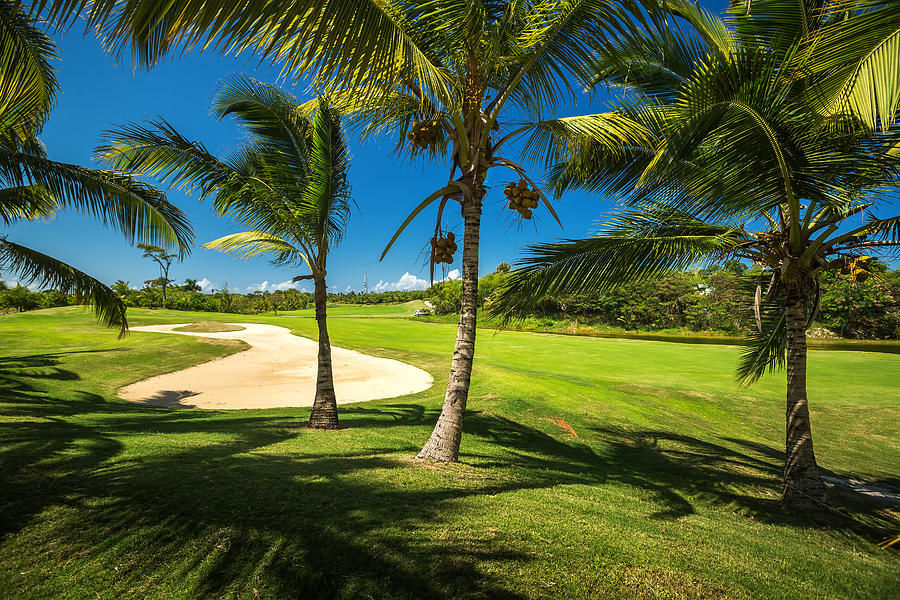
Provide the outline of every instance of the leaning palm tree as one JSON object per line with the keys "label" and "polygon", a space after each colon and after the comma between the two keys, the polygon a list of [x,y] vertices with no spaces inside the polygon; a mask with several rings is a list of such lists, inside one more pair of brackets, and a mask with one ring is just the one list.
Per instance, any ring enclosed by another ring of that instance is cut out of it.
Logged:
{"label": "leaning palm tree", "polygon": [[[130,46],[135,62],[150,66],[173,48],[200,45],[226,52],[253,52],[254,56],[281,62],[288,72],[326,90],[364,135],[381,134],[396,142],[396,151],[443,161],[449,173],[445,184],[425,198],[402,224],[388,248],[411,220],[436,202],[437,212],[431,265],[452,262],[457,241],[443,230],[444,208],[453,201],[463,217],[461,313],[443,407],[433,432],[418,456],[445,461],[457,461],[474,357],[481,222],[489,170],[503,169],[519,182],[507,188],[508,204],[522,219],[530,219],[539,202],[553,214],[541,191],[517,158],[515,142],[541,124],[560,132],[593,131],[600,137],[611,124],[591,117],[544,120],[565,105],[572,107],[592,73],[594,60],[611,49],[610,40],[654,17],[656,2],[640,0],[433,0],[426,2],[403,0],[280,0],[273,2],[190,0],[183,2],[46,0],[51,16],[68,20],[78,11],[85,13],[87,26],[100,31],[108,47],[118,52]],[[636,10],[646,4],[649,14]]]}
{"label": "leaning palm tree", "polygon": [[[192,235],[186,216],[167,201],[162,193],[124,173],[91,169],[50,160],[38,137],[42,127],[48,118],[59,88],[51,62],[58,55],[53,40],[36,28],[17,2],[0,1],[0,187],[0,221],[6,225],[25,220],[52,218],[60,210],[70,209],[91,215],[122,232],[131,241],[141,240],[179,249],[181,255],[189,251]],[[104,284],[69,264],[0,236],[0,268],[18,273],[22,281],[74,294],[79,302],[92,303],[102,323],[120,328],[120,335],[127,330],[126,308],[119,296]]]}
{"label": "leaning palm tree", "polygon": [[295,277],[294,281],[313,279],[316,317],[319,332],[318,373],[315,398],[309,424],[313,428],[333,429],[339,426],[332,371],[331,351],[326,320],[326,278],[328,253],[341,241],[350,215],[351,201],[348,181],[349,155],[339,114],[321,98],[308,119],[296,98],[277,88],[240,75],[226,79],[215,92],[212,103],[214,116],[221,119],[234,114],[248,135],[248,140],[223,160],[210,154],[201,143],[187,140],[162,119],[145,126],[132,125],[107,133],[105,144],[98,150],[101,157],[118,169],[130,170],[161,178],[203,197],[214,196],[213,206],[220,216],[228,216],[249,230],[220,238],[203,245],[245,259],[268,254],[276,265],[294,267],[304,265],[311,273]]}
{"label": "leaning palm tree", "polygon": [[828,13],[795,14],[798,3],[770,1],[748,13],[741,5],[733,10],[734,29],[688,3],[669,2],[674,12],[694,25],[693,31],[670,27],[628,40],[617,55],[641,57],[639,61],[604,60],[597,64],[606,79],[629,84],[634,100],[616,105],[610,114],[628,122],[627,131],[640,133],[620,137],[618,147],[586,137],[563,148],[549,133],[544,142],[562,160],[552,168],[552,179],[559,194],[572,186],[612,194],[626,206],[605,219],[593,238],[532,246],[494,307],[504,315],[527,310],[544,295],[603,290],[624,281],[651,278],[671,269],[736,258],[751,261],[764,267],[756,282],[755,309],[758,325],[739,367],[739,377],[748,384],[774,368],[787,366],[784,502],[817,509],[827,500],[813,449],[806,385],[806,330],[817,311],[820,274],[834,269],[860,281],[868,279],[872,253],[895,251],[900,245],[900,217],[878,217],[878,209],[900,190],[900,134],[862,128],[852,111],[823,115],[817,88],[830,73],[812,75],[796,70],[794,59],[810,33],[789,26],[800,21],[814,28],[829,26]]}

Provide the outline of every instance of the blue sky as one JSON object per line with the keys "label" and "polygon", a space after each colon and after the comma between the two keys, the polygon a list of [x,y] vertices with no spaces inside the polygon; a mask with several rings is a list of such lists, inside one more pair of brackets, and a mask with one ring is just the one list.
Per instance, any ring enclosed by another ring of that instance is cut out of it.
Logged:
{"label": "blue sky", "polygon": [[[85,37],[77,26],[66,35],[56,36],[62,60],[57,63],[62,93],[42,136],[51,157],[60,161],[97,166],[90,158],[102,132],[114,125],[162,115],[184,135],[203,142],[213,153],[224,153],[240,139],[240,133],[231,121],[216,122],[208,113],[209,98],[216,83],[228,74],[242,71],[269,83],[278,80],[279,69],[237,59],[196,52],[166,61],[149,72],[133,70],[127,58],[117,64],[93,37]],[[433,230],[435,208],[424,212],[403,234],[383,262],[378,261],[382,248],[413,207],[447,180],[446,166],[411,163],[391,155],[391,140],[367,140],[364,146],[352,137],[351,185],[359,209],[354,212],[344,243],[332,252],[329,261],[329,285],[335,290],[362,289],[365,273],[370,288],[396,289],[423,285],[429,274],[423,252]],[[10,239],[62,259],[108,283],[122,278],[139,288],[143,281],[157,276],[157,268],[119,235],[92,219],[65,212],[49,223],[21,223],[8,228]],[[568,194],[555,206],[565,229],[560,229],[543,208],[535,211],[536,220],[521,227],[512,223],[503,201],[502,186],[513,178],[499,169],[493,169],[494,190],[487,196],[482,228],[481,273],[491,272],[500,261],[515,262],[520,247],[533,242],[585,235],[610,205],[604,199],[575,193]],[[169,199],[189,214],[199,243],[189,257],[172,267],[170,276],[180,282],[188,278],[208,281],[207,289],[228,284],[232,290],[276,289],[303,272],[274,267],[262,258],[244,262],[203,248],[199,244],[237,230],[231,223],[215,216],[207,205],[178,191],[168,189]],[[585,97],[565,112],[583,112],[602,109],[602,104]],[[460,235],[462,227],[458,209],[448,206],[444,221]],[[726,0],[703,2],[720,11]],[[310,95],[301,87],[291,89],[304,100]],[[451,271],[460,265],[458,260],[444,271]],[[13,274],[3,273],[4,280],[14,280]]]}

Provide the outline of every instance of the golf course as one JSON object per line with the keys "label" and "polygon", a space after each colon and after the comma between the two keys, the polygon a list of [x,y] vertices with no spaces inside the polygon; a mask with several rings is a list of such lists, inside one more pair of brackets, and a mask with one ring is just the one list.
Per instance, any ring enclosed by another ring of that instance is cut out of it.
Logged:
{"label": "golf course", "polygon": [[[318,335],[313,311],[248,315],[129,309],[130,333],[121,339],[80,306],[39,310],[0,318],[0,462],[0,597],[19,598],[760,598],[891,598],[900,587],[900,562],[894,549],[876,545],[900,532],[898,500],[865,490],[900,487],[900,355],[874,352],[810,351],[809,402],[819,468],[827,478],[831,509],[810,516],[781,504],[784,457],[784,372],[767,376],[749,388],[735,383],[739,347],[482,330],[479,334],[459,463],[413,460],[441,411],[456,326],[415,321],[413,304],[328,307],[332,346],[417,367],[434,378],[434,386],[411,395],[339,405],[340,430],[307,429],[309,406],[248,410],[208,410],[153,406],[119,399],[119,390],[129,384],[250,351],[242,340],[201,336],[241,335],[226,323],[275,325],[314,341]],[[190,336],[140,331],[140,327],[201,322]]]}

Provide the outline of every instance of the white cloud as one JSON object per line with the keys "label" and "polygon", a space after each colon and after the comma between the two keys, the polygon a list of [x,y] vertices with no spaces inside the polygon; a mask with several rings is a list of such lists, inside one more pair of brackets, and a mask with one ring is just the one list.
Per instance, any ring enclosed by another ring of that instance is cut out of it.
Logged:
{"label": "white cloud", "polygon": [[284,291],[290,289],[298,289],[301,291],[308,291],[307,286],[301,286],[291,280],[287,280],[277,283],[270,283],[266,280],[259,284],[251,285],[246,288],[246,292],[266,291],[270,292],[279,291]]}
{"label": "white cloud", "polygon": [[[21,284],[20,280],[17,278],[12,278],[14,279],[2,281],[10,288],[14,288]],[[32,282],[25,287],[32,292],[40,291],[40,286],[37,282]]]}
{"label": "white cloud", "polygon": [[[372,288],[372,292],[399,291],[424,290],[428,288],[430,284],[429,280],[418,277],[406,271],[396,282],[389,282],[381,280]],[[460,275],[459,269],[453,269],[442,279],[434,280],[437,282],[459,279]]]}
{"label": "white cloud", "polygon": [[276,284],[272,284],[268,287],[268,291],[283,291],[289,289],[298,287],[297,283],[296,283],[291,280],[287,280]]}
{"label": "white cloud", "polygon": [[213,286],[213,282],[212,282],[208,279],[204,277],[204,278],[197,282],[197,284],[201,289],[202,291],[206,291]]}
{"label": "white cloud", "polygon": [[450,280],[451,281],[456,280],[460,278],[460,273],[459,269],[454,269],[449,272],[448,272],[447,276],[441,281],[446,281]]}
{"label": "white cloud", "polygon": [[427,289],[429,282],[406,271],[397,282],[388,282],[381,280],[373,288],[373,292],[380,292],[397,290],[401,291],[420,290]]}

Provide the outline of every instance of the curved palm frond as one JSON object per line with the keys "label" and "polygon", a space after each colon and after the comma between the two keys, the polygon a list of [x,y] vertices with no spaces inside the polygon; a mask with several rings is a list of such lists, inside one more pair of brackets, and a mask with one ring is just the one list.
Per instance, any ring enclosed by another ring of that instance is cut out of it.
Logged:
{"label": "curved palm frond", "polygon": [[347,177],[349,169],[349,150],[343,132],[339,113],[330,107],[326,99],[320,97],[319,108],[312,121],[309,160],[309,175],[301,198],[304,209],[315,216],[315,230],[320,248],[338,244],[342,237],[350,216],[350,187]]}
{"label": "curved palm frond", "polygon": [[4,136],[14,135],[21,141],[39,132],[48,116],[58,89],[58,85],[55,72],[50,62],[58,57],[57,49],[51,38],[36,28],[18,3],[5,2],[0,5],[0,129]]}
{"label": "curved palm frond", "polygon": [[45,187],[38,185],[24,185],[4,188],[0,188],[0,221],[7,225],[23,219],[29,220],[40,218],[50,218],[55,214],[58,206],[53,196]]}
{"label": "curved palm frond", "polygon": [[305,260],[305,252],[294,245],[278,236],[262,231],[248,231],[228,235],[203,244],[204,248],[216,250],[226,253],[241,259],[250,259],[263,254],[271,254],[275,256],[273,262],[280,265],[289,265],[299,260]]}
{"label": "curved palm frond", "polygon": [[448,98],[452,96],[450,78],[437,52],[428,45],[429,38],[421,33],[435,28],[423,26],[422,20],[440,22],[440,6],[396,0],[174,0],[170,2],[99,0],[46,0],[35,3],[36,10],[65,25],[73,22],[75,14],[85,14],[88,28],[99,30],[107,48],[119,54],[129,47],[135,65],[151,66],[176,49],[207,48],[238,54],[249,52],[262,59],[281,63],[296,79],[311,73],[316,88],[325,89],[331,84],[348,87],[372,84],[384,91],[395,88],[401,73],[414,79],[419,87],[432,96]]}
{"label": "curved palm frond", "polygon": [[742,351],[737,371],[737,378],[740,383],[748,386],[756,382],[764,375],[784,368],[787,338],[784,307],[776,302],[766,302],[760,304],[760,328],[751,330],[747,337],[747,344]]}
{"label": "curved palm frond", "polygon": [[99,320],[106,325],[119,327],[119,338],[123,337],[127,331],[126,307],[116,293],[101,282],[73,267],[47,255],[10,241],[4,237],[0,237],[0,265],[3,269],[18,273],[25,284],[36,283],[42,287],[51,287],[64,293],[75,295],[78,302],[92,305]]}
{"label": "curved palm frond", "polygon": [[58,206],[88,214],[124,234],[129,241],[141,241],[167,247],[177,247],[182,256],[189,253],[194,234],[185,213],[168,201],[165,194],[125,173],[86,168],[78,165],[56,162],[45,157],[24,153],[0,153],[0,175],[20,185],[37,184],[53,195]]}
{"label": "curved palm frond", "polygon": [[652,152],[656,147],[658,141],[654,133],[643,123],[621,112],[610,112],[598,114],[558,118],[539,122],[526,127],[530,134],[526,140],[523,152],[528,159],[535,163],[548,165],[565,161],[587,154],[612,158],[639,151]]}
{"label": "curved palm frond", "polygon": [[664,7],[670,13],[685,20],[698,35],[704,40],[708,47],[717,51],[724,57],[728,57],[735,48],[736,41],[733,33],[728,27],[724,21],[709,11],[701,7],[699,3],[688,0],[664,0]]}
{"label": "curved palm frond", "polygon": [[725,224],[707,223],[669,207],[658,205],[645,207],[641,210],[622,210],[603,223],[602,228],[591,238],[530,246],[526,250],[526,257],[514,271],[492,308],[496,315],[513,315],[529,310],[546,295],[579,293],[600,290],[628,281],[652,278],[672,269],[683,269],[710,259],[718,259],[735,253],[744,238],[742,230]]}
{"label": "curved palm frond", "polygon": [[833,16],[833,22],[811,33],[805,41],[804,50],[795,57],[795,64],[804,71],[824,75],[814,88],[827,114],[836,115],[848,110],[871,130],[887,130],[895,121],[900,110],[900,4],[891,0],[839,0],[830,4],[828,14]]}
{"label": "curved palm frond", "polygon": [[517,52],[511,59],[509,74],[505,81],[498,87],[496,100],[491,104],[491,119],[495,120],[509,99],[531,113],[535,110],[554,111],[564,93],[572,95],[575,90],[571,83],[572,78],[584,87],[591,85],[597,54],[606,51],[619,31],[633,32],[640,27],[641,12],[626,10],[622,4],[637,8],[628,2],[619,3],[608,0],[564,0],[554,3],[536,3],[527,9],[517,34]]}
{"label": "curved palm frond", "polygon": [[230,115],[236,117],[241,125],[251,136],[265,141],[278,149],[287,157],[303,157],[307,152],[305,145],[309,123],[301,111],[299,100],[285,91],[245,75],[240,74],[228,77],[217,85],[211,103],[212,113],[218,120]]}
{"label": "curved palm frond", "polygon": [[96,156],[118,171],[138,172],[165,181],[189,193],[198,192],[202,200],[231,179],[247,176],[227,163],[216,158],[201,143],[189,140],[178,133],[170,123],[161,118],[149,121],[147,125],[129,124],[104,132],[101,143],[96,150]]}

